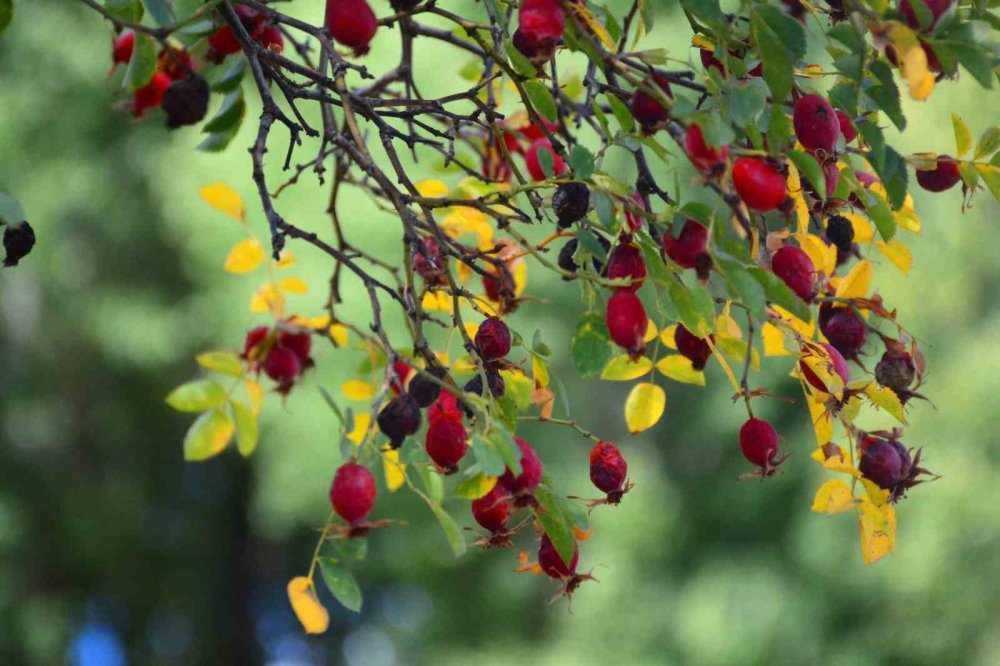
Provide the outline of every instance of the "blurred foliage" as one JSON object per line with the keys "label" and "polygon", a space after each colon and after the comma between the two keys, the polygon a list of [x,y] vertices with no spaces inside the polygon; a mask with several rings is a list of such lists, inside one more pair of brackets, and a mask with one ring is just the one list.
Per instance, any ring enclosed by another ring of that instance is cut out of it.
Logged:
{"label": "blurred foliage", "polygon": [[[253,285],[221,272],[222,260],[241,233],[207,212],[195,193],[199,185],[224,179],[252,200],[245,131],[228,154],[195,154],[196,133],[168,134],[156,123],[133,125],[124,111],[108,109],[113,92],[103,81],[110,30],[84,8],[53,0],[20,2],[18,19],[0,43],[0,190],[18,194],[38,235],[38,248],[21,266],[0,276],[0,664],[348,664],[355,666],[410,664],[554,665],[661,664],[993,665],[1000,662],[1000,463],[994,402],[1000,390],[1000,268],[992,246],[999,209],[987,196],[961,216],[959,191],[933,197],[915,192],[926,230],[912,245],[918,270],[907,277],[883,270],[878,286],[908,318],[928,352],[930,405],[916,406],[911,417],[928,465],[944,478],[915,490],[903,504],[898,554],[870,568],[862,567],[852,518],[815,516],[808,507],[821,475],[805,453],[813,447],[805,413],[774,402],[766,414],[784,435],[795,472],[759,483],[734,481],[745,468],[735,441],[740,419],[720,372],[709,372],[709,389],[674,386],[663,422],[638,438],[627,436],[617,410],[627,387],[572,382],[569,396],[585,426],[623,444],[636,487],[620,507],[593,514],[599,538],[582,544],[581,566],[601,581],[585,585],[571,606],[546,606],[551,582],[513,573],[517,561],[509,552],[469,553],[456,563],[426,508],[384,493],[376,510],[412,524],[372,536],[368,560],[356,571],[367,601],[358,616],[329,601],[333,629],[321,638],[304,638],[285,600],[284,585],[308,560],[315,533],[328,511],[326,493],[337,462],[335,423],[315,386],[338,387],[350,369],[326,362],[284,407],[269,405],[258,455],[249,464],[232,453],[202,465],[183,465],[179,443],[188,421],[162,403],[168,390],[191,375],[198,350],[238,345],[254,318],[244,309]],[[898,145],[905,150],[951,151],[951,111],[965,117],[977,135],[1000,98],[962,80],[943,84],[929,103],[903,102],[912,127]],[[576,289],[552,280],[542,288],[549,302],[526,304],[515,316],[527,328],[540,328],[558,356],[557,371],[573,376],[565,347],[573,323],[559,312],[575,307]],[[588,496],[587,441],[561,429],[538,426],[525,430],[548,465],[576,483],[565,491]],[[325,230],[321,187],[304,183],[285,211],[308,227]],[[372,244],[396,242],[397,226],[359,195],[350,214],[370,225]],[[689,54],[683,18],[668,12],[657,24],[657,35],[674,54]],[[325,261],[302,250],[300,269],[321,283]],[[420,53],[418,76],[432,79],[444,53]],[[772,372],[771,384],[793,394],[793,383]],[[303,308],[323,298],[316,292],[300,299]],[[254,209],[249,223],[264,224]]]}

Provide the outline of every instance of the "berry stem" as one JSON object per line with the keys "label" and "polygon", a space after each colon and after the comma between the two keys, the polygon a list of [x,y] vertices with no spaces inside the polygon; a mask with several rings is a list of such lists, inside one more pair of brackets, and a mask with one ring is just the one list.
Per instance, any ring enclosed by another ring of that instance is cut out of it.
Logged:
{"label": "berry stem", "polygon": [[576,420],[562,419],[546,418],[539,416],[522,416],[517,418],[519,422],[530,422],[549,423],[572,428],[582,436],[591,440],[596,443],[602,441],[601,439],[582,427]]}

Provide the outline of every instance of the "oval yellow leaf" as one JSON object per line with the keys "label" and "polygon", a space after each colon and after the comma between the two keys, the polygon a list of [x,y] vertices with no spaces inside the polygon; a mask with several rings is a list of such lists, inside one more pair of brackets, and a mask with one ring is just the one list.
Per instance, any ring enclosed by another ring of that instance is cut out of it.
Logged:
{"label": "oval yellow leaf", "polygon": [[296,294],[304,294],[308,292],[308,286],[302,279],[295,277],[285,277],[278,284],[278,288],[286,292]]}
{"label": "oval yellow leaf", "polygon": [[375,393],[375,387],[369,383],[359,379],[352,379],[343,383],[341,387],[341,391],[349,400],[356,401],[364,401],[373,397]]}
{"label": "oval yellow leaf", "polygon": [[395,449],[386,449],[383,454],[383,461],[386,486],[390,492],[395,492],[404,485],[406,465],[399,461],[399,450]]}
{"label": "oval yellow leaf", "polygon": [[191,426],[185,436],[183,444],[184,456],[185,461],[202,461],[210,458],[222,452],[228,444],[234,433],[234,425],[228,414],[219,409],[213,409],[200,415]]}
{"label": "oval yellow leaf", "polygon": [[630,432],[634,435],[650,428],[658,422],[663,415],[666,403],[666,395],[664,389],[652,383],[640,383],[633,387],[626,400],[625,407],[625,420]]}
{"label": "oval yellow leaf", "polygon": [[421,196],[428,197],[443,197],[447,195],[449,191],[448,186],[442,181],[437,179],[425,179],[414,184],[415,188]]}
{"label": "oval yellow leaf", "polygon": [[602,372],[601,379],[612,381],[628,381],[643,376],[651,371],[653,364],[649,358],[645,357],[640,357],[634,361],[630,359],[628,355],[621,355],[611,359]]}
{"label": "oval yellow leaf", "polygon": [[244,274],[255,270],[265,258],[266,254],[260,242],[255,239],[246,239],[235,244],[227,256],[223,267],[226,272],[237,274]]}
{"label": "oval yellow leaf", "polygon": [[369,412],[364,411],[354,414],[353,430],[347,434],[347,438],[356,445],[360,445],[364,440],[369,428],[371,421],[371,416]]}
{"label": "oval yellow leaf", "polygon": [[313,581],[309,577],[299,576],[291,580],[287,587],[288,597],[293,610],[307,634],[321,634],[327,630],[329,623],[329,615],[326,609],[319,602],[315,592]]}
{"label": "oval yellow leaf", "polygon": [[832,515],[853,509],[855,502],[849,485],[841,479],[831,479],[822,484],[815,495],[811,508],[814,512]]}
{"label": "oval yellow leaf", "polygon": [[660,331],[660,342],[668,348],[674,350],[678,349],[677,348],[675,340],[675,335],[677,328],[677,324],[673,324],[665,328]]}
{"label": "oval yellow leaf", "polygon": [[702,386],[706,385],[705,377],[703,372],[694,369],[691,360],[681,355],[671,355],[663,358],[654,365],[658,371],[665,376],[675,381]]}
{"label": "oval yellow leaf", "polygon": [[284,311],[286,300],[284,294],[272,283],[260,285],[251,298],[250,309],[251,313],[261,313],[270,311],[276,316],[280,317]]}
{"label": "oval yellow leaf", "polygon": [[860,214],[852,212],[845,212],[841,215],[845,217],[852,223],[855,242],[862,245],[871,241],[874,236],[874,227],[867,218]]}
{"label": "oval yellow leaf", "polygon": [[658,330],[655,324],[652,319],[647,319],[647,329],[644,335],[643,342],[648,343],[652,341],[656,338],[658,334]]}
{"label": "oval yellow leaf", "polygon": [[762,327],[762,337],[765,356],[787,356],[791,354],[785,347],[785,335],[783,331],[776,326],[766,321]]}
{"label": "oval yellow leaf", "polygon": [[245,207],[240,195],[231,187],[223,183],[214,183],[199,188],[199,195],[208,205],[242,223],[245,218]]}
{"label": "oval yellow leaf", "polygon": [[331,324],[328,329],[329,334],[331,338],[338,347],[346,347],[348,344],[348,330],[346,326],[339,324]]}
{"label": "oval yellow leaf", "polygon": [[836,292],[836,297],[841,298],[866,298],[869,294],[871,290],[873,273],[871,263],[867,260],[863,260],[854,266],[843,280],[838,284]]}
{"label": "oval yellow leaf", "polygon": [[875,244],[883,254],[888,259],[905,274],[908,274],[912,266],[913,259],[912,254],[908,247],[899,240],[892,240],[887,243],[880,240]]}

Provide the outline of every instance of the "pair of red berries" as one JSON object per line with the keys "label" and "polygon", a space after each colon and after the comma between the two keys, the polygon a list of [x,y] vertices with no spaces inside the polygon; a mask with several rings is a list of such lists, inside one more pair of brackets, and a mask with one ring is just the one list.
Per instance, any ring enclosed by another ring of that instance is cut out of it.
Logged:
{"label": "pair of red berries", "polygon": [[[267,22],[266,17],[255,9],[242,5],[235,5],[234,10],[242,26],[254,41],[267,49],[282,52],[284,48],[284,39],[280,30],[277,26]],[[242,45],[237,38],[233,29],[227,24],[222,26],[208,38],[209,48],[205,58],[210,62],[219,63],[227,56],[242,51]]]}
{"label": "pair of red berries", "polygon": [[258,372],[262,369],[266,375],[277,383],[279,392],[287,393],[301,373],[314,365],[311,355],[311,336],[307,333],[299,333],[282,329],[273,330],[264,325],[250,330],[245,339],[242,358],[249,361]]}
{"label": "pair of red berries", "polygon": [[612,279],[630,279],[632,284],[617,289],[607,302],[606,311],[606,323],[611,339],[636,359],[643,352],[645,344],[643,340],[648,327],[648,319],[644,306],[635,293],[643,285],[647,272],[640,248],[634,245],[630,234],[624,234],[619,238],[619,243],[609,255],[605,270],[606,276]]}

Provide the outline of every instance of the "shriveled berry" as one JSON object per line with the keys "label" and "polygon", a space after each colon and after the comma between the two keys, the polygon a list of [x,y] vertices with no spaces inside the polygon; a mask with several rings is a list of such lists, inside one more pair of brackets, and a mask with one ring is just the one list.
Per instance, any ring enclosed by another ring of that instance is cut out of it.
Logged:
{"label": "shriveled berry", "polygon": [[741,200],[751,209],[760,212],[767,212],[778,208],[786,200],[786,184],[785,177],[765,160],[754,157],[741,157],[734,163],[732,173],[734,187]]}
{"label": "shriveled berry", "polygon": [[937,23],[940,18],[948,9],[953,4],[953,0],[922,0],[924,7],[930,12],[929,16],[930,20],[929,24],[921,25],[920,18],[913,6],[912,0],[902,0],[900,4],[900,12],[905,22],[912,28],[919,30],[931,30]]}
{"label": "shriveled berry", "polygon": [[335,512],[350,525],[355,526],[364,521],[374,504],[377,492],[374,478],[367,468],[354,462],[350,462],[341,466],[337,471],[332,482],[330,493],[331,504]]}
{"label": "shriveled berry", "polygon": [[624,494],[628,468],[627,463],[614,443],[607,441],[603,441],[596,444],[590,452],[590,478],[594,485],[600,490],[608,495],[610,500],[616,503]]}
{"label": "shriveled berry", "polygon": [[640,288],[644,282],[647,272],[641,250],[630,242],[623,239],[610,253],[607,263],[607,278],[612,279],[632,279],[631,284],[625,288],[634,292]]}
{"label": "shriveled berry", "polygon": [[267,337],[271,330],[266,326],[259,326],[249,330],[245,338],[244,347],[242,358],[246,359],[250,358],[253,353],[257,348]]}
{"label": "shriveled berry", "polygon": [[612,340],[618,345],[628,351],[630,355],[637,356],[641,354],[644,348],[643,339],[648,327],[648,319],[643,304],[633,291],[626,288],[616,290],[608,301],[606,312],[606,323]]}
{"label": "shriveled berry", "polygon": [[36,239],[35,232],[27,221],[4,226],[3,244],[5,253],[3,266],[12,267],[18,265],[19,261],[29,254],[35,245]]}
{"label": "shriveled berry", "polygon": [[579,552],[578,548],[574,543],[574,552],[571,562],[567,564],[559,555],[547,534],[543,534],[540,544],[538,554],[538,561],[541,568],[545,574],[553,578],[560,579],[569,578],[576,574],[575,573],[579,557]]}
{"label": "shriveled berry", "polygon": [[921,187],[932,192],[942,192],[951,188],[962,179],[957,165],[953,158],[947,155],[942,155],[937,158],[936,168],[928,170],[916,169],[916,178]]}
{"label": "shriveled berry", "polygon": [[[574,272],[578,271],[580,267],[575,262],[573,258],[578,248],[578,240],[572,237],[563,247],[560,251],[557,262],[560,268],[567,271]],[[597,240],[602,246],[606,252],[610,249],[610,243],[604,236],[596,235]],[[599,273],[603,271],[603,265],[596,257],[592,257],[592,264],[595,271]]]}
{"label": "shriveled berry", "polygon": [[[836,374],[845,386],[849,381],[849,369],[846,361],[840,352],[829,343],[816,343],[825,350],[825,356],[810,349],[806,355],[813,357],[828,357],[829,361],[827,367],[828,372]],[[816,389],[823,392],[829,392],[829,388],[821,377],[819,377],[803,359],[798,365],[805,380]]]}
{"label": "shriveled berry", "polygon": [[826,99],[819,95],[811,94],[802,97],[796,102],[793,113],[793,124],[796,136],[801,144],[809,151],[823,150],[828,153],[833,151],[841,128],[836,112]]}
{"label": "shriveled berry", "polygon": [[676,237],[673,228],[664,233],[662,241],[664,250],[669,258],[683,268],[690,268],[694,267],[699,257],[706,254],[706,249],[708,237],[708,229],[698,222],[692,219],[688,219]]}
{"label": "shriveled berry", "polygon": [[[855,359],[867,341],[867,328],[862,320],[851,310],[847,308],[832,308],[829,303],[821,306],[820,329],[831,345],[841,353],[845,359]],[[827,309],[827,315],[823,316],[823,310]]]}
{"label": "shriveled berry", "polygon": [[525,161],[527,169],[531,177],[536,181],[546,180],[547,176],[541,164],[539,156],[539,152],[546,152],[552,157],[552,174],[556,176],[560,175],[566,171],[567,167],[565,162],[554,150],[550,142],[546,137],[535,141],[529,145],[525,152]]}
{"label": "shriveled berry", "polygon": [[848,218],[838,215],[834,215],[827,219],[826,236],[827,240],[844,253],[851,253],[854,241],[854,228],[852,223]]}
{"label": "shriveled berry", "polygon": [[509,498],[509,492],[499,481],[491,491],[482,497],[472,501],[471,508],[473,516],[477,523],[485,529],[493,533],[505,531],[512,512],[512,505]]}
{"label": "shriveled berry", "polygon": [[126,64],[130,61],[134,50],[135,38],[135,33],[129,29],[121,33],[113,40],[112,53],[112,57],[113,65]]}
{"label": "shriveled berry", "polygon": [[423,251],[418,243],[413,243],[412,256],[412,265],[415,272],[428,284],[436,284],[441,281],[444,274],[444,260],[438,240],[430,235],[419,239],[423,246]]}
{"label": "shriveled berry", "polygon": [[[642,128],[644,134],[652,134],[665,125],[669,117],[669,110],[652,96],[641,89],[637,89],[633,95],[631,101],[631,107],[632,115]],[[658,86],[668,97],[672,97],[668,78],[663,74],[657,73],[645,81],[648,86]]]}
{"label": "shriveled berry", "polygon": [[519,10],[519,25],[513,36],[513,45],[538,67],[551,58],[562,37],[565,26],[565,15],[560,0],[524,0]]}
{"label": "shriveled berry", "polygon": [[447,474],[452,474],[458,471],[458,465],[468,449],[467,438],[467,433],[460,419],[439,418],[429,425],[425,438],[425,448],[431,460]]}
{"label": "shriveled berry", "polygon": [[752,464],[766,470],[773,466],[778,449],[779,437],[775,429],[766,421],[751,416],[742,426],[739,434],[741,450],[745,458]]}
{"label": "shriveled berry", "polygon": [[387,403],[377,416],[377,424],[381,432],[390,439],[390,447],[397,449],[401,446],[406,437],[417,432],[421,423],[421,414],[420,407],[408,393],[400,393]]}
{"label": "shriveled berry", "polygon": [[910,453],[903,444],[897,440],[868,437],[862,441],[859,468],[863,476],[883,489],[893,489],[906,481],[911,461]]}
{"label": "shriveled berry", "polygon": [[326,4],[325,27],[330,34],[339,44],[351,48],[356,55],[365,55],[369,50],[369,45],[378,28],[377,18],[366,0],[327,0]]}
{"label": "shriveled berry", "polygon": [[[407,388],[408,393],[421,408],[426,408],[433,404],[439,397],[441,392],[440,383],[446,375],[446,369],[439,367],[432,367],[421,373],[417,373],[410,381]],[[436,382],[426,375],[430,375],[440,381]]]}
{"label": "shriveled berry", "polygon": [[541,481],[543,473],[543,465],[533,447],[520,437],[515,436],[514,440],[521,453],[520,465],[522,470],[520,475],[515,477],[508,467],[503,474],[498,481],[505,486],[513,496],[531,495]]}
{"label": "shriveled berry", "polygon": [[202,120],[206,115],[209,103],[210,93],[209,87],[205,79],[198,75],[192,75],[173,82],[163,95],[161,106],[167,117],[166,124],[168,128],[173,129],[183,126],[196,124]]}
{"label": "shriveled berry", "polygon": [[590,200],[589,188],[585,184],[578,182],[568,182],[559,186],[552,197],[552,206],[558,220],[558,227],[566,228],[583,218],[588,211]]}
{"label": "shriveled berry", "polygon": [[907,391],[914,380],[916,375],[916,368],[912,355],[904,350],[887,350],[876,365],[875,370],[875,376],[878,383],[899,393]]}
{"label": "shriveled berry", "polygon": [[772,257],[772,270],[794,293],[807,302],[814,298],[816,271],[811,258],[800,248],[789,245],[781,247]]}
{"label": "shriveled berry", "polygon": [[728,158],[729,151],[728,146],[723,146],[719,149],[707,145],[701,127],[697,124],[692,124],[688,129],[685,138],[685,152],[694,166],[703,173],[711,173],[723,169]]}
{"label": "shriveled berry", "polygon": [[844,138],[845,143],[849,143],[857,137],[858,132],[851,117],[846,113],[838,109],[836,113],[839,124],[841,134]]}
{"label": "shriveled berry", "polygon": [[311,354],[312,336],[307,333],[297,333],[281,330],[278,335],[277,345],[292,350],[296,355],[303,366],[312,365]]}
{"label": "shriveled berry", "polygon": [[275,346],[268,354],[263,366],[264,371],[269,377],[280,385],[285,386],[290,385],[299,373],[302,366],[297,355],[290,349]]}
{"label": "shriveled berry", "polygon": [[489,361],[499,360],[507,356],[511,349],[511,333],[506,324],[499,317],[490,317],[480,324],[475,336],[474,342],[484,360]]}
{"label": "shriveled berry", "polygon": [[267,25],[261,29],[259,35],[255,39],[261,46],[268,50],[279,53],[284,52],[284,38],[279,28],[275,25]]}
{"label": "shriveled berry", "polygon": [[674,339],[678,352],[683,356],[691,361],[692,367],[696,370],[703,370],[712,353],[711,348],[706,340],[696,336],[692,333],[682,324],[678,324],[675,330]]}
{"label": "shriveled berry", "polygon": [[[495,398],[499,398],[503,396],[505,392],[505,382],[502,376],[498,372],[487,370],[487,382],[491,393]],[[467,382],[463,388],[464,392],[471,393],[482,396],[484,393],[484,389],[482,375],[477,373]]]}
{"label": "shriveled berry", "polygon": [[161,71],[156,71],[148,83],[134,92],[131,110],[134,117],[141,118],[146,110],[159,106],[163,100],[164,95],[173,82],[169,75]]}

